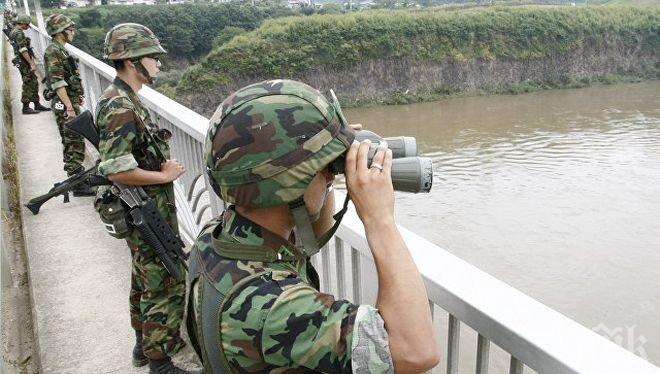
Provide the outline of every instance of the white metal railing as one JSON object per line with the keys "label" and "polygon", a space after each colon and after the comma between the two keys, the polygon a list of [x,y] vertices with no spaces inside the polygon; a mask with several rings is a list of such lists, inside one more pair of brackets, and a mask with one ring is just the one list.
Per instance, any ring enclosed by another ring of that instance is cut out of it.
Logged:
{"label": "white metal railing", "polygon": [[[436,322],[446,317],[447,331],[445,368],[447,373],[455,373],[467,366],[481,374],[485,374],[493,363],[491,352],[493,344],[505,351],[509,361],[506,366],[510,373],[522,373],[525,367],[544,373],[660,373],[659,368],[573,321],[404,228],[399,228],[423,276],[430,298],[429,303]],[[222,203],[212,194],[205,176],[202,148],[208,120],[200,115],[149,88],[144,88],[138,93],[159,125],[173,132],[172,151],[174,156],[182,161],[187,170],[176,185],[179,222],[185,240],[190,243],[204,222],[221,211]],[[374,303],[377,292],[377,280],[373,259],[360,221],[352,208],[346,215],[333,241],[312,261],[320,271],[323,290],[358,303]],[[87,102],[92,111],[104,87],[111,83],[115,73],[113,68],[70,45],[66,48],[78,58]],[[475,356],[475,362],[459,365],[459,348],[462,341],[460,332],[465,331],[465,324],[476,334],[475,351],[467,352],[466,356]],[[43,56],[43,51],[49,39],[33,27],[30,32],[39,56]],[[344,199],[338,192],[337,205]],[[435,312],[443,309],[444,315]]]}

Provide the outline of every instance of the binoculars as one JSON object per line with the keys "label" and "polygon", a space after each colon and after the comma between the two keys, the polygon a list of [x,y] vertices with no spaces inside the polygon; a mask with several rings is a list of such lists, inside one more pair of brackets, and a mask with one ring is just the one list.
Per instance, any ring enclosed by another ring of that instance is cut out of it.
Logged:
{"label": "binoculars", "polygon": [[[368,155],[368,168],[371,164],[374,156],[379,145],[383,143],[387,144],[393,155],[391,174],[394,190],[399,191],[416,193],[423,192],[430,192],[433,180],[433,173],[432,162],[429,157],[417,157],[417,144],[415,138],[403,136],[383,138],[376,133],[366,130],[355,132],[355,140],[360,141],[369,139],[372,143]],[[328,167],[330,172],[337,174],[343,174],[345,167],[345,154],[332,161]]]}

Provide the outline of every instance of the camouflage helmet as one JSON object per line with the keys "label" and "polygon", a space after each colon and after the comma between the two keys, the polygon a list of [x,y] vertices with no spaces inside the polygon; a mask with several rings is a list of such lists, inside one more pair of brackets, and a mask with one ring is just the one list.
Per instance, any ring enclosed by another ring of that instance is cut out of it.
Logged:
{"label": "camouflage helmet", "polygon": [[71,19],[64,15],[55,13],[49,16],[46,20],[46,29],[48,34],[52,36],[53,35],[62,32],[67,28],[76,25]]}
{"label": "camouflage helmet", "polygon": [[216,193],[226,202],[248,207],[268,207],[286,204],[300,198],[317,172],[324,169],[328,164],[346,151],[354,139],[354,132],[345,125],[336,103],[332,103],[316,90],[306,84],[289,80],[270,80],[250,85],[238,90],[222,102],[211,119],[204,146],[207,174]]}
{"label": "camouflage helmet", "polygon": [[125,23],[114,26],[106,35],[104,45],[104,58],[111,60],[135,59],[143,56],[168,53],[162,47],[159,41],[150,29],[142,25],[134,23]]}
{"label": "camouflage helmet", "polygon": [[31,22],[31,17],[25,14],[21,14],[17,16],[16,16],[14,20],[14,23],[17,24],[30,24]]}

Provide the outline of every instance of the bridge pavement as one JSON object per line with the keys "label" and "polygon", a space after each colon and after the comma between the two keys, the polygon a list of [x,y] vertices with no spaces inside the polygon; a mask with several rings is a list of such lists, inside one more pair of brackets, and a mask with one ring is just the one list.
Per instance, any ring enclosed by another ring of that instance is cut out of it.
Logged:
{"label": "bridge pavement", "polygon": [[[130,360],[134,337],[130,324],[128,298],[130,286],[130,254],[125,242],[110,237],[104,230],[100,220],[92,206],[93,197],[71,197],[70,203],[63,205],[61,196],[44,203],[39,214],[35,216],[25,208],[22,213],[25,242],[30,276],[35,332],[43,373],[147,373],[146,369],[133,369]],[[9,64],[10,84],[14,130],[19,163],[21,204],[25,204],[30,198],[45,193],[56,182],[67,178],[62,168],[62,147],[53,112],[43,112],[37,115],[22,115],[20,100],[21,84],[19,72]],[[175,361],[185,360],[183,366],[190,367],[191,355],[187,349]],[[89,154],[85,163],[92,164]]]}

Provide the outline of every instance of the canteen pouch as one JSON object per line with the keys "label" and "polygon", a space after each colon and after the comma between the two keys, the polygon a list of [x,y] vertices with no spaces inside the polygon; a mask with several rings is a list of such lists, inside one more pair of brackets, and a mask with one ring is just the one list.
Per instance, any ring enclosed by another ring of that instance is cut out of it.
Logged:
{"label": "canteen pouch", "polygon": [[102,221],[107,232],[112,236],[119,239],[123,239],[129,236],[132,230],[126,218],[127,213],[123,204],[117,196],[109,192],[105,192],[102,197],[96,199],[94,205]]}

